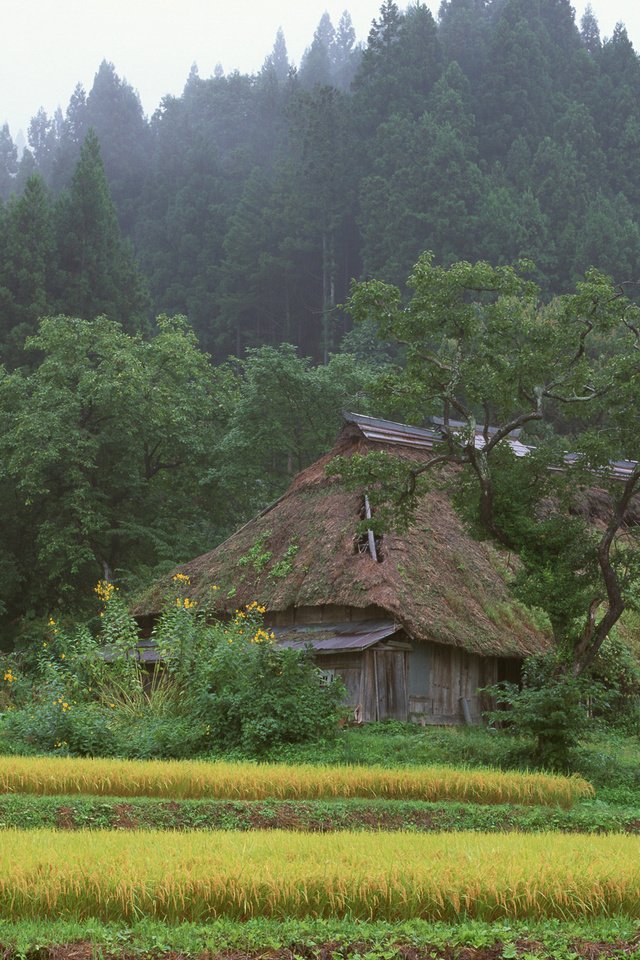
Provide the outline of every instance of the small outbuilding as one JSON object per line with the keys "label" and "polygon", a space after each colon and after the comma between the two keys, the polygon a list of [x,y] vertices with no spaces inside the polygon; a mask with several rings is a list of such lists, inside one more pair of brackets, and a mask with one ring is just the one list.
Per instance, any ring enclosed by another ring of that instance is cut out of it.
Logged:
{"label": "small outbuilding", "polygon": [[[221,545],[177,569],[191,578],[191,595],[198,600],[208,597],[214,584],[223,615],[255,600],[267,608],[265,619],[282,645],[311,648],[325,677],[341,676],[355,717],[364,722],[392,718],[430,724],[477,723],[491,703],[481,689],[504,679],[517,680],[524,657],[547,650],[551,642],[528,610],[509,594],[510,556],[472,538],[451,503],[451,489],[457,481],[455,471],[443,474],[437,488],[421,498],[414,522],[405,534],[359,535],[356,528],[369,509],[366,491],[349,492],[337,477],[328,477],[326,467],[334,457],[380,451],[417,460],[427,457],[440,438],[439,427],[421,428],[345,413],[345,424],[333,450],[295,477],[286,493]],[[167,592],[167,580],[155,585],[133,611],[148,630]]]}

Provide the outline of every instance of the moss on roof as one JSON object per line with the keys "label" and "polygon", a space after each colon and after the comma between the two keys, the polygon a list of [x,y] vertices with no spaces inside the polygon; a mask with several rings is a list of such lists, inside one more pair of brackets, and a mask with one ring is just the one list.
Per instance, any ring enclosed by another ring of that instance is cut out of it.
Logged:
{"label": "moss on roof", "polygon": [[[202,602],[210,597],[212,585],[220,588],[216,593],[220,608],[226,612],[256,600],[273,612],[301,606],[343,605],[358,608],[377,606],[399,621],[414,639],[453,645],[480,655],[523,656],[549,648],[550,638],[540,630],[530,612],[510,597],[504,564],[493,546],[472,539],[454,510],[445,490],[430,491],[420,502],[414,523],[406,534],[386,533],[382,539],[382,563],[356,551],[354,538],[362,504],[362,495],[346,490],[338,479],[326,477],[325,467],[332,458],[381,448],[366,441],[354,426],[346,426],[333,450],[295,478],[287,492],[273,505],[216,548],[177,569],[191,578],[191,595]],[[170,588],[170,576],[155,584],[133,609],[138,617],[156,613]],[[425,455],[387,446],[388,452],[411,457]]]}

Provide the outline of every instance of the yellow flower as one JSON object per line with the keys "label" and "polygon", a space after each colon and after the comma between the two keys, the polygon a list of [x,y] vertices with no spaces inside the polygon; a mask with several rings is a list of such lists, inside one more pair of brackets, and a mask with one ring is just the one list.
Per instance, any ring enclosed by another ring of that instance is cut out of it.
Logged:
{"label": "yellow flower", "polygon": [[172,579],[175,582],[187,584],[190,584],[190,577],[187,575],[181,573],[177,573],[179,574],[174,575]]}
{"label": "yellow flower", "polygon": [[94,591],[100,600],[106,603],[110,600],[117,589],[113,584],[105,580],[99,580],[94,589]]}
{"label": "yellow flower", "polygon": [[50,617],[48,623],[49,626],[55,626],[56,624],[56,620]]}
{"label": "yellow flower", "polygon": [[60,659],[63,660],[65,659],[65,655],[63,652],[60,656]]}

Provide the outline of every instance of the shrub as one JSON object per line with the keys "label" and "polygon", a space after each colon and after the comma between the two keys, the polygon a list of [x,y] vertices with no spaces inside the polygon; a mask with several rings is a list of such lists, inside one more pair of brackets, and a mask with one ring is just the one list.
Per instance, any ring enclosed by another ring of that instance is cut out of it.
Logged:
{"label": "shrub", "polygon": [[[163,662],[151,680],[133,652],[138,641],[137,626],[114,586],[101,581],[95,589],[102,606],[95,635],[85,625],[68,630],[50,618],[45,634],[38,641],[29,684],[7,663],[0,692],[11,711],[3,715],[2,740],[24,744],[27,752],[34,749],[83,755],[143,758],[183,758],[207,752],[233,749],[256,757],[281,745],[335,735],[344,691],[339,682],[325,686],[308,653],[275,647],[273,634],[263,627],[263,609],[254,602],[226,623],[216,619],[213,601],[206,610],[188,597],[189,579],[181,574],[174,577],[174,587],[152,635]],[[15,695],[19,686],[21,693],[19,704]]]}
{"label": "shrub", "polygon": [[[302,742],[335,735],[344,691],[340,682],[325,685],[308,652],[281,648],[274,645],[274,634],[263,625],[263,609],[256,602],[237,612],[231,622],[210,621],[206,611],[198,611],[188,597],[180,595],[167,605],[152,635],[170,673],[191,705],[192,713],[207,725],[212,746],[226,750],[237,749],[252,755],[259,755],[282,744]],[[183,579],[182,588],[189,588]]]}
{"label": "shrub", "polygon": [[524,664],[522,689],[512,683],[502,683],[489,690],[496,698],[499,709],[488,714],[490,719],[503,725],[516,734],[533,738],[533,748],[529,751],[529,758],[535,765],[554,770],[570,770],[572,766],[573,752],[588,723],[586,703],[593,688],[586,680],[574,678],[563,670],[561,665],[555,657],[532,657]]}

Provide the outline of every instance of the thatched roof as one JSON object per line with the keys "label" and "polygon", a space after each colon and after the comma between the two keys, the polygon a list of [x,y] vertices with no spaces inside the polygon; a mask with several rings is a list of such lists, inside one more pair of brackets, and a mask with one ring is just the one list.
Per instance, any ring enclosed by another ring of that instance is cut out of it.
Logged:
{"label": "thatched roof", "polygon": [[[371,440],[355,418],[345,426],[333,450],[297,476],[281,498],[212,551],[177,568],[191,578],[190,596],[204,602],[211,597],[214,584],[220,612],[230,612],[257,599],[270,612],[296,607],[335,605],[359,608],[378,608],[403,626],[411,638],[456,646],[477,654],[521,657],[548,648],[550,641],[535,624],[530,612],[511,598],[508,587],[508,558],[490,545],[472,539],[451,504],[446,489],[429,492],[420,503],[414,524],[406,534],[387,533],[382,539],[382,562],[376,563],[369,553],[357,553],[354,539],[362,505],[362,494],[347,491],[338,479],[326,475],[325,468],[332,458],[383,449],[393,454],[418,458],[428,455],[418,434],[416,445],[402,436]],[[153,586],[133,610],[140,617],[156,614],[172,583],[169,577]]]}

